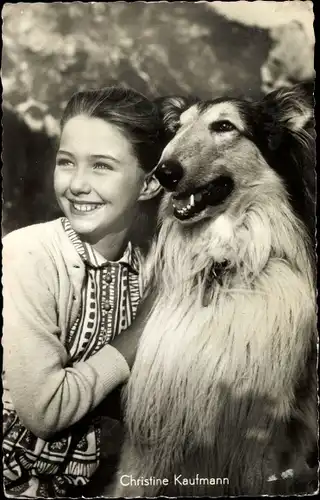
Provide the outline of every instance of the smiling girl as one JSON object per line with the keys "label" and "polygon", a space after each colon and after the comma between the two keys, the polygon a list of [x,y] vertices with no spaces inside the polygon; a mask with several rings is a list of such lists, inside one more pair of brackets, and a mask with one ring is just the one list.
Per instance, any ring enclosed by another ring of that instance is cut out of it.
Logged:
{"label": "smiling girl", "polygon": [[101,90],[81,92],[74,95],[67,105],[61,123],[61,135],[54,176],[55,194],[65,217],[13,231],[3,239],[3,284],[4,306],[3,348],[4,354],[3,377],[4,428],[3,443],[4,483],[7,496],[20,497],[56,497],[70,494],[70,487],[86,484],[99,465],[101,442],[101,419],[94,409],[118,386],[128,379],[140,333],[119,334],[134,320],[141,296],[139,275],[142,257],[140,251],[130,240],[130,231],[141,203],[159,194],[159,184],[149,173],[158,161],[163,147],[162,126],[156,105],[134,90],[112,87]]}

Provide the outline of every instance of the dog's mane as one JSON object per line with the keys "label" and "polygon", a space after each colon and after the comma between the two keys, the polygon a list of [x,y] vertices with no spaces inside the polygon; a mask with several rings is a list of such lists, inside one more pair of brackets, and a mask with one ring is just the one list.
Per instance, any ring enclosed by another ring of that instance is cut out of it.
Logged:
{"label": "dog's mane", "polygon": [[[213,220],[208,219],[189,227],[183,226],[166,212],[167,196],[163,199],[160,215],[161,226],[157,240],[153,244],[146,267],[146,285],[156,284],[158,296],[144,331],[127,390],[127,429],[137,456],[137,474],[167,476],[174,472],[190,474],[195,471],[230,478],[230,492],[261,491],[261,475],[265,481],[269,464],[273,467],[281,466],[279,457],[309,454],[316,438],[316,403],[312,386],[305,397],[301,397],[301,390],[314,375],[315,315],[315,280],[312,246],[306,221],[309,208],[304,200],[302,204],[296,198],[305,193],[308,180],[301,182],[314,167],[314,138],[312,134],[312,107],[308,106],[300,90],[295,89],[290,97],[287,92],[278,91],[253,106],[241,105],[248,124],[248,130],[271,169],[263,181],[238,198],[232,207],[233,218],[226,213]],[[213,266],[225,259],[227,264],[219,282],[208,278]],[[168,123],[173,120],[173,131],[184,104],[179,99],[179,110],[167,108]],[[288,434],[297,427],[301,436],[290,441]],[[296,178],[290,184],[290,172]],[[282,465],[289,465],[285,458]]]}

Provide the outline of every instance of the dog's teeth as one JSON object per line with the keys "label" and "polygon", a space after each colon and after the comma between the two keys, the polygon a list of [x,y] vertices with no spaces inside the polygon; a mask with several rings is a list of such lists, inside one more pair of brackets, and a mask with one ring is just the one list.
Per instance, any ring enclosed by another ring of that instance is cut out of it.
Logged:
{"label": "dog's teeth", "polygon": [[193,193],[190,197],[190,202],[189,206],[193,207],[195,204],[195,197]]}

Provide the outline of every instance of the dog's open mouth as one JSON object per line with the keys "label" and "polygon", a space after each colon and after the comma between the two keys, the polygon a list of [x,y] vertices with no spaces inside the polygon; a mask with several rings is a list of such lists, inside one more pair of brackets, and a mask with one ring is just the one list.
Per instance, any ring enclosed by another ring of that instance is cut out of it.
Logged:
{"label": "dog's open mouth", "polygon": [[215,206],[221,204],[231,193],[233,191],[234,183],[232,178],[227,176],[220,176],[214,180],[214,181],[191,192],[186,192],[175,195],[172,196],[173,212],[175,217],[181,220],[185,220],[190,219],[198,214],[209,206]]}

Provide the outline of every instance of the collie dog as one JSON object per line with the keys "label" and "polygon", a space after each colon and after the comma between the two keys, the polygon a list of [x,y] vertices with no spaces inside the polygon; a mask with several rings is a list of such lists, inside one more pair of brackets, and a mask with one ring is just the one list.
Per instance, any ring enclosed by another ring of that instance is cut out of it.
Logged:
{"label": "collie dog", "polygon": [[146,295],[153,295],[152,304],[141,338],[136,359],[125,395],[126,436],[115,486],[110,495],[119,497],[186,496],[257,495],[276,492],[294,491],[295,478],[309,470],[306,462],[317,442],[317,351],[314,254],[313,245],[315,218],[314,202],[315,150],[312,99],[303,85],[275,91],[256,102],[223,98],[205,102],[176,97],[162,98],[163,120],[172,136],[154,173],[166,190],[160,210],[160,226],[146,265]]}

